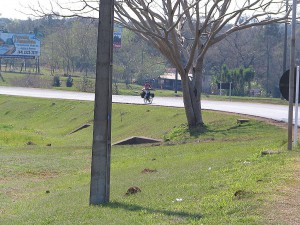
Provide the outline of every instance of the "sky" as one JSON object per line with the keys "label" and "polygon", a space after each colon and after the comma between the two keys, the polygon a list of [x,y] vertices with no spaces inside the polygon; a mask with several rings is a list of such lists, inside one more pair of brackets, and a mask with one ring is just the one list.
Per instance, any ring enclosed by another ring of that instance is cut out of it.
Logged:
{"label": "sky", "polygon": [[36,0],[28,0],[24,1],[20,0],[8,0],[4,5],[0,7],[0,17],[4,18],[15,19],[27,19],[29,15],[25,15],[25,14],[21,12],[28,12],[28,8],[27,10],[26,7],[23,6],[27,6],[29,4],[35,3],[38,1]]}
{"label": "sky", "polygon": [[[55,9],[55,10],[59,11],[55,3],[58,2],[64,7],[66,8],[70,8],[77,9],[82,7],[82,3],[80,1],[74,0],[5,0],[6,2],[4,7],[0,6],[0,18],[19,19],[25,20],[29,17],[33,19],[36,17],[29,15],[34,13],[27,7],[31,6],[33,8],[39,8],[38,5],[39,1],[45,11],[48,11],[50,8],[50,2],[52,2],[52,4]],[[96,2],[92,5],[95,6],[94,4],[98,5],[97,1],[93,1]],[[88,14],[94,16],[94,12],[93,14]],[[68,15],[68,13],[67,13],[63,15]],[[98,13],[96,13],[97,17]]]}
{"label": "sky", "polygon": [[[28,9],[28,5],[35,6],[37,6],[38,2],[42,2],[43,6],[44,7],[45,7],[49,6],[49,2],[52,1],[52,2],[56,2],[57,0],[7,0],[6,1],[3,8],[3,6],[0,7],[0,18],[18,19],[22,19],[26,20],[28,17],[35,18],[27,14],[33,13]],[[72,2],[72,6],[76,5],[76,1],[72,0],[58,0],[61,3],[64,2]],[[240,0],[235,0],[234,2],[233,0],[233,5],[237,4]],[[0,0],[3,1],[5,0]]]}

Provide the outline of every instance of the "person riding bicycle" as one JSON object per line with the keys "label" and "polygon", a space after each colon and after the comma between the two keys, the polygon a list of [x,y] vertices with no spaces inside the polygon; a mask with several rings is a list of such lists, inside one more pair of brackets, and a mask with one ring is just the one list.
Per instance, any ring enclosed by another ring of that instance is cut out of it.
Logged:
{"label": "person riding bicycle", "polygon": [[144,85],[144,89],[143,87],[142,91],[145,92],[145,98],[148,99],[149,99],[150,95],[150,91],[152,88],[150,83],[148,82],[147,81]]}

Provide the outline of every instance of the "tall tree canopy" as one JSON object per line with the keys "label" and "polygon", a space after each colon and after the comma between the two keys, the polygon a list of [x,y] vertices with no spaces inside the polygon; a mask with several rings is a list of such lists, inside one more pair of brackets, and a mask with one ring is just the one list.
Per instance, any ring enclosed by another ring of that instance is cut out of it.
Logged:
{"label": "tall tree canopy", "polygon": [[[284,22],[288,17],[290,9],[286,12],[284,1],[276,0],[169,0],[121,0],[115,2],[115,22],[119,23],[138,34],[161,52],[177,70],[181,76],[183,92],[183,98],[187,120],[190,127],[203,125],[201,109],[202,74],[204,58],[209,48],[223,39],[230,34],[243,29],[279,22]],[[58,5],[62,11],[61,15],[74,16],[78,15],[83,16],[98,9],[97,1],[79,0],[81,4],[78,9]],[[48,14],[43,10],[35,9],[36,13],[42,15]],[[52,13],[58,14],[56,10],[51,9]]]}

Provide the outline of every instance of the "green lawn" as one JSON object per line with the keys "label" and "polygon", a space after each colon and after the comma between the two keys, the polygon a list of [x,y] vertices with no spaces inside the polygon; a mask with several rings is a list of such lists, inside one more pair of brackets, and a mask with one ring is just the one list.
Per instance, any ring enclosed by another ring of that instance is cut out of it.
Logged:
{"label": "green lawn", "polygon": [[[112,135],[113,142],[132,136],[146,136],[166,140],[160,144],[153,144],[130,146],[112,146],[111,191],[110,203],[100,206],[89,206],[89,191],[92,135],[92,126],[70,135],[74,129],[88,123],[92,125],[93,113],[93,102],[54,100],[0,96],[0,224],[119,224],[256,224],[264,224],[264,207],[270,205],[278,188],[293,181],[292,170],[299,150],[286,152],[286,131],[278,127],[253,120],[248,123],[238,125],[236,121],[240,116],[205,111],[203,116],[207,127],[189,133],[186,127],[184,109],[156,107],[145,105],[138,106],[113,104]],[[125,191],[132,186],[138,186],[142,191],[138,194],[127,196]],[[263,150],[281,150],[281,154],[261,156]],[[142,173],[143,169],[157,170],[152,173]]]}

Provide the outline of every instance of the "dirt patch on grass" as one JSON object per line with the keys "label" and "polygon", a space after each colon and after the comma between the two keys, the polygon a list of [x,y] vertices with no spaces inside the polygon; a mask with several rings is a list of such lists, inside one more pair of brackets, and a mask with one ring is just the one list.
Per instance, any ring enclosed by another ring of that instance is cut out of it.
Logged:
{"label": "dirt patch on grass", "polygon": [[144,173],[155,173],[158,171],[156,169],[152,169],[146,168],[141,172]]}
{"label": "dirt patch on grass", "polygon": [[54,171],[28,171],[20,175],[24,178],[28,178],[36,180],[43,180],[56,177],[60,174],[59,173]]}

